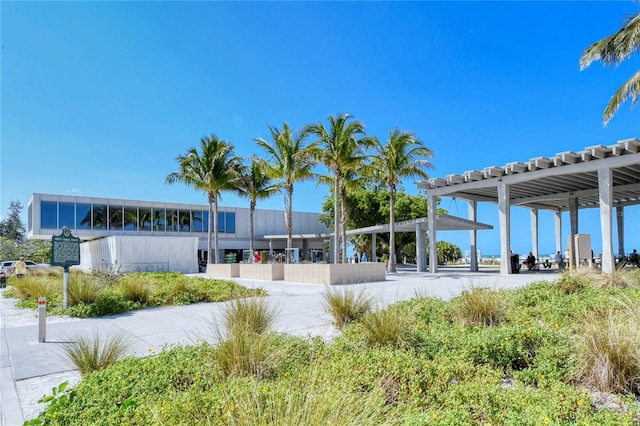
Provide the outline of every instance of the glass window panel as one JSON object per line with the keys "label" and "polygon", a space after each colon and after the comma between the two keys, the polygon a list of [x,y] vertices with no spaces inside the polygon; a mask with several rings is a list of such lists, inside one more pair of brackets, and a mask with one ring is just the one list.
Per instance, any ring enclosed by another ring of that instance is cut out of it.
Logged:
{"label": "glass window panel", "polygon": [[74,229],[75,219],[75,204],[73,203],[59,202],[59,228],[61,229],[65,226],[69,227],[70,229]]}
{"label": "glass window panel", "polygon": [[235,233],[235,213],[233,212],[226,212],[225,215],[225,228],[227,233]]}
{"label": "glass window panel", "polygon": [[178,211],[173,209],[167,209],[166,212],[166,231],[169,232],[173,232],[177,231],[179,222],[178,219]]}
{"label": "glass window panel", "polygon": [[192,231],[195,232],[202,232],[203,223],[202,222],[202,211],[192,211],[191,213]]}
{"label": "glass window panel", "polygon": [[76,218],[75,229],[91,229],[91,204],[82,204],[78,203],[80,204],[76,204]]}
{"label": "glass window panel", "polygon": [[190,224],[190,211],[188,210],[180,210],[179,213],[179,230],[182,232],[189,232],[191,227]]}
{"label": "glass window panel", "polygon": [[109,205],[109,230],[121,230],[123,227],[123,207],[116,205]]}
{"label": "glass window panel", "polygon": [[41,201],[41,228],[58,229],[57,224],[57,202],[45,201]]}
{"label": "glass window panel", "polygon": [[224,212],[218,212],[218,216],[217,214],[218,220],[218,232],[221,233],[225,233],[226,231],[224,217]]}
{"label": "glass window panel", "polygon": [[204,211],[202,215],[202,224],[203,226],[202,231],[204,232],[208,232],[209,226],[208,227],[209,221],[209,215],[208,211]]}
{"label": "glass window panel", "polygon": [[166,219],[165,210],[163,209],[154,209],[153,212],[153,229],[154,231],[165,232],[166,230]]}
{"label": "glass window panel", "polygon": [[107,229],[108,218],[107,213],[107,206],[103,204],[93,204],[93,230],[103,230]]}
{"label": "glass window panel", "polygon": [[153,219],[151,213],[151,208],[139,208],[139,214],[138,229],[141,231],[150,231]]}
{"label": "glass window panel", "polygon": [[130,231],[137,231],[138,216],[138,211],[137,207],[124,206],[124,218],[123,216],[124,223],[124,229]]}

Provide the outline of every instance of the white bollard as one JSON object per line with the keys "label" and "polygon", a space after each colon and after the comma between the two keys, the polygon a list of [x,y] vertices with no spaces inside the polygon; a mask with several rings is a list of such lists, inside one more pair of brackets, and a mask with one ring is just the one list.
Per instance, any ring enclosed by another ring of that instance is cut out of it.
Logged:
{"label": "white bollard", "polygon": [[38,298],[38,341],[43,344],[46,340],[46,298]]}

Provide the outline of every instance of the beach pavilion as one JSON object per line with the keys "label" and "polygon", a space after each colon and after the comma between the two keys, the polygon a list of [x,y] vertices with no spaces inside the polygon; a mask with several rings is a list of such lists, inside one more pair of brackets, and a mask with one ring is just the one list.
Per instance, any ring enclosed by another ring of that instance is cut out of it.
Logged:
{"label": "beach pavilion", "polygon": [[[477,217],[477,202],[497,203],[498,207],[501,250],[501,275],[511,273],[510,251],[510,212],[512,205],[529,209],[531,218],[531,235],[534,254],[538,258],[538,211],[543,210],[553,211],[555,218],[555,234],[556,250],[561,251],[561,212],[569,211],[571,233],[570,251],[576,255],[576,242],[579,236],[578,209],[599,208],[602,245],[602,273],[612,273],[615,268],[613,241],[613,219],[615,210],[619,254],[624,254],[624,207],[640,203],[640,139],[632,138],[619,141],[611,146],[600,145],[588,147],[578,152],[561,152],[552,157],[537,157],[525,162],[512,162],[500,167],[494,166],[419,182],[417,187],[426,190],[429,218],[428,227],[430,251],[429,270],[433,273],[437,272],[436,243],[436,197],[452,197],[468,201],[468,220],[475,222]],[[476,248],[477,242],[477,231],[470,232],[471,268],[477,270]]]}

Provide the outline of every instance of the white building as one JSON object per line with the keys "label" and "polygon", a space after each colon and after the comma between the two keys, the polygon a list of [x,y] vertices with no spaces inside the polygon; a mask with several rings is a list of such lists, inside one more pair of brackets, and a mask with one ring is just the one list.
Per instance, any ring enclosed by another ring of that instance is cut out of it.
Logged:
{"label": "white building", "polygon": [[[91,250],[85,246],[82,252],[86,258],[90,252],[99,252],[101,259],[82,260],[83,269],[99,266],[102,261],[112,265],[114,258],[122,265],[169,265],[168,256],[175,257],[175,250],[169,250],[167,246],[177,238],[189,238],[193,243],[182,242],[178,245],[196,248],[184,254],[189,265],[207,261],[208,205],[185,204],[104,198],[33,193],[28,203],[28,221],[27,238],[50,239],[52,235],[59,235],[64,226],[69,226],[73,235],[84,241],[103,239],[113,241],[93,242]],[[235,257],[238,262],[248,255],[250,235],[249,208],[220,207],[218,213],[218,242],[220,259]],[[323,261],[331,230],[319,222],[319,213],[293,212],[293,247],[298,248],[301,260]],[[286,247],[286,229],[283,211],[256,209],[254,213],[254,249],[274,253],[283,252]],[[116,240],[125,238],[142,249],[125,251],[114,247],[124,247]],[[137,237],[138,242],[134,243],[132,237]],[[191,270],[183,270],[180,272],[196,272]],[[142,241],[156,241],[151,244]],[[103,247],[113,247],[109,251]]]}

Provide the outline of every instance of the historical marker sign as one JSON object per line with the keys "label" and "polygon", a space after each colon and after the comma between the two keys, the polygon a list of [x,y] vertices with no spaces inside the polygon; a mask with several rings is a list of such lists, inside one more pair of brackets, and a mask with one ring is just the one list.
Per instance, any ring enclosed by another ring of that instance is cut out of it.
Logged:
{"label": "historical marker sign", "polygon": [[63,229],[61,234],[52,236],[51,265],[54,266],[61,266],[66,269],[70,266],[80,264],[80,251],[79,247],[80,243],[80,238],[72,236],[69,228],[65,226]]}

